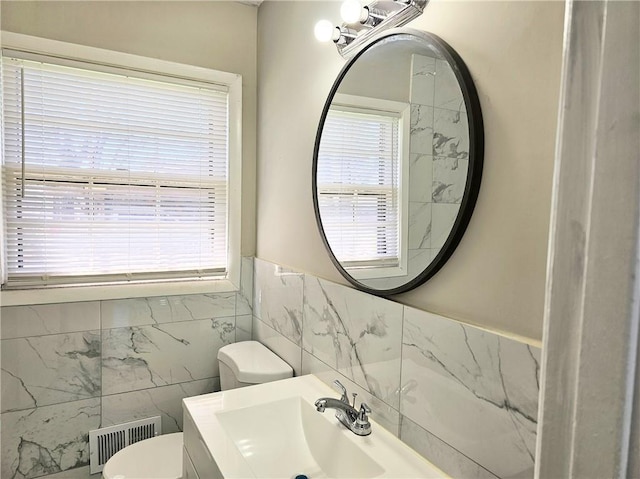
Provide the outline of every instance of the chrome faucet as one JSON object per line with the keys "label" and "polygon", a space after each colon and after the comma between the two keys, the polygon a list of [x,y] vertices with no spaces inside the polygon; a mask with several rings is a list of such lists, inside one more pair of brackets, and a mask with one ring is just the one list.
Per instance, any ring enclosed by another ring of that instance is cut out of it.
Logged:
{"label": "chrome faucet", "polygon": [[346,388],[336,379],[334,384],[342,394],[340,399],[330,398],[320,398],[315,403],[317,411],[324,412],[326,408],[335,409],[335,416],[341,423],[355,434],[361,436],[365,436],[371,434],[371,425],[367,415],[372,411],[363,401],[358,411],[355,407],[355,399],[357,394],[353,392],[353,405],[350,405]]}

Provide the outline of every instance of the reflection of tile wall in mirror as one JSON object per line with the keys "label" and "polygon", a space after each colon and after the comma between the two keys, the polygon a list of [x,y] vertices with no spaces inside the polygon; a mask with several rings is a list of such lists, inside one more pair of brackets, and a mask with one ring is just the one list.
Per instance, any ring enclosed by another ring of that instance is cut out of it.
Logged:
{"label": "reflection of tile wall in mirror", "polygon": [[418,274],[430,263],[431,253],[431,208],[433,191],[433,159],[434,115],[433,108],[435,91],[436,71],[436,59],[429,56],[413,54],[411,64],[411,94],[410,169],[409,214],[408,237],[408,268]]}
{"label": "reflection of tile wall in mirror", "polygon": [[417,104],[411,104],[410,131],[410,153],[432,154],[433,148],[433,107]]}
{"label": "reflection of tile wall in mirror", "polygon": [[432,218],[431,241],[431,248],[442,248],[450,233],[458,213],[459,208],[459,204],[437,203],[432,204]]}
{"label": "reflection of tile wall in mirror", "polygon": [[436,62],[436,78],[434,92],[434,106],[440,108],[458,111],[466,111],[466,108],[461,90],[457,79],[451,67],[447,61],[438,59]]}
{"label": "reflection of tile wall in mirror", "polygon": [[414,202],[432,202],[432,182],[433,166],[432,155],[428,154],[414,153],[410,153],[409,178],[409,201]]}
{"label": "reflection of tile wall in mirror", "polygon": [[409,225],[408,248],[413,250],[420,249],[427,249],[431,247],[431,241],[432,215],[431,211],[432,207],[432,203],[427,203],[409,202]]}
{"label": "reflection of tile wall in mirror", "polygon": [[411,66],[412,72],[410,91],[410,100],[412,104],[418,104],[430,106],[434,105],[435,82],[436,62],[435,58],[422,55],[413,54]]}
{"label": "reflection of tile wall in mirror", "polygon": [[[415,277],[423,271],[425,265],[429,265],[435,256],[431,247],[427,249],[409,249],[408,254],[408,270],[409,268],[408,277]],[[436,250],[436,253],[440,250]]]}
{"label": "reflection of tile wall in mirror", "polygon": [[433,155],[462,159],[468,159],[469,155],[469,131],[467,115],[463,112],[449,110],[438,108],[434,108],[433,133]]}
{"label": "reflection of tile wall in mirror", "polygon": [[[435,258],[448,236],[455,220],[465,189],[468,170],[469,146],[468,122],[462,92],[454,73],[449,64],[444,60],[413,54],[412,58],[411,111],[411,129],[410,146],[411,156],[409,248],[414,256]],[[428,241],[425,241],[424,231],[428,231]],[[428,210],[428,218],[423,214]]]}
{"label": "reflection of tile wall in mirror", "polygon": [[443,158],[438,157],[433,161],[433,191],[432,198],[434,203],[447,203],[460,204],[463,196],[468,169],[468,159]]}

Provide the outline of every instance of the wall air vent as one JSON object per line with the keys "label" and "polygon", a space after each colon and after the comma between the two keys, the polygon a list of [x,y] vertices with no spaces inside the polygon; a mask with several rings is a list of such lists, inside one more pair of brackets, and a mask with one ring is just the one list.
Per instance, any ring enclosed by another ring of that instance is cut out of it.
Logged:
{"label": "wall air vent", "polygon": [[127,446],[142,440],[154,437],[161,434],[161,416],[153,417],[89,431],[90,465],[90,473],[94,474],[102,471],[107,461],[117,452]]}

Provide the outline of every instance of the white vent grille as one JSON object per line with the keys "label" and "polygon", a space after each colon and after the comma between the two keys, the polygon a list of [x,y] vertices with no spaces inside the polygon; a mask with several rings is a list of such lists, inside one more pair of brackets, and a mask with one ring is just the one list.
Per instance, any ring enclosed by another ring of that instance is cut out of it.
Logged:
{"label": "white vent grille", "polygon": [[156,416],[150,418],[139,420],[95,430],[89,431],[90,463],[90,473],[94,474],[102,471],[107,461],[117,452],[127,446],[142,440],[154,437],[161,434],[161,416]]}

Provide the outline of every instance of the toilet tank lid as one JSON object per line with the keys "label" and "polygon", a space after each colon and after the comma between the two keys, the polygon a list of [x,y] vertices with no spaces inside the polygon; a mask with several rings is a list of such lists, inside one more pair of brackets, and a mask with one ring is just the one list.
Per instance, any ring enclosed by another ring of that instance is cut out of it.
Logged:
{"label": "toilet tank lid", "polygon": [[237,380],[242,382],[255,384],[293,377],[293,371],[290,365],[284,361],[274,353],[257,341],[243,341],[236,343],[230,344],[220,348],[217,356],[218,360],[228,366],[236,376]]}

